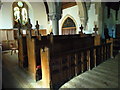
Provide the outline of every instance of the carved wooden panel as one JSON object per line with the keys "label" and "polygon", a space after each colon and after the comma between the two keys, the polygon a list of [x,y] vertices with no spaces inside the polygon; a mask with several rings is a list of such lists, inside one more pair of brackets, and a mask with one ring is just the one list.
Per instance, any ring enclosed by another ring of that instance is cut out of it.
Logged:
{"label": "carved wooden panel", "polygon": [[83,70],[82,68],[83,72],[87,71],[87,67],[88,69],[87,64],[88,60],[87,59],[87,51],[84,51],[82,54],[82,62]]}
{"label": "carved wooden panel", "polygon": [[72,53],[69,57],[69,79],[73,78],[75,75],[75,55],[73,54]]}
{"label": "carved wooden panel", "polygon": [[60,67],[61,67],[61,58],[55,58],[57,59],[53,59],[50,63],[52,64],[50,64],[51,66],[50,70],[51,68],[51,77],[52,85],[57,86],[55,87],[59,87],[59,85],[61,85],[62,78],[61,74],[62,76],[62,71]]}
{"label": "carved wooden panel", "polygon": [[76,59],[76,72],[78,76],[82,71],[82,65],[81,56],[81,52],[79,52],[78,54],[77,52]]}
{"label": "carved wooden panel", "polygon": [[103,59],[105,62],[106,58],[106,48],[104,44],[103,46]]}
{"label": "carved wooden panel", "polygon": [[90,49],[90,69],[92,69],[95,65],[95,58],[94,53],[94,49],[92,49],[94,48]]}
{"label": "carved wooden panel", "polygon": [[97,56],[96,61],[96,66],[100,64],[101,62],[101,53],[100,55],[101,51],[100,53],[100,47],[96,47],[96,58]]}
{"label": "carved wooden panel", "polygon": [[69,61],[67,56],[65,57],[63,57],[62,60],[62,68],[61,66],[62,70],[62,82],[67,82],[65,81],[69,80]]}
{"label": "carved wooden panel", "polygon": [[20,65],[20,67],[24,67],[24,68],[28,67],[28,57],[27,46],[26,37],[22,37],[22,35],[20,39],[19,37],[18,44],[18,49],[19,53],[18,54]]}

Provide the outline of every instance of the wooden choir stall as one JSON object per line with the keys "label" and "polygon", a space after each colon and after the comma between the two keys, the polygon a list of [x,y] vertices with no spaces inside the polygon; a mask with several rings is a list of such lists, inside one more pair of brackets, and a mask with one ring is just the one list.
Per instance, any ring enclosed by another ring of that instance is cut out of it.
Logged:
{"label": "wooden choir stall", "polygon": [[[79,75],[84,72],[93,68],[106,60],[112,56],[111,54],[112,50],[111,46],[111,42],[105,43],[104,44],[100,42],[100,36],[98,35],[93,36],[91,35],[76,34],[74,35],[53,35],[52,33],[48,35],[44,36],[41,36],[40,32],[39,34],[39,26],[37,21],[36,28],[36,33],[33,34],[32,31],[32,26],[29,19],[28,27],[26,31],[26,36],[19,36],[19,42],[23,43],[26,45],[24,47],[22,46],[24,48],[22,52],[19,49],[19,61],[22,55],[20,53],[20,52],[22,53],[26,52],[23,55],[27,55],[27,59],[23,56],[25,58],[22,58],[22,65],[24,65],[24,60],[27,60],[27,61],[25,62],[29,64],[27,66],[28,70],[36,81],[42,79],[43,84],[44,88],[49,88],[56,89],[60,88],[63,84],[71,79],[76,76]],[[25,39],[24,41],[20,41],[20,39]],[[21,46],[21,44],[18,44],[20,49]],[[19,30],[20,32],[20,27]],[[27,38],[22,38],[25,37]]]}
{"label": "wooden choir stall", "polygon": [[29,32],[30,25],[28,25],[28,29],[26,30],[22,30],[21,27],[20,22],[18,26],[19,30],[18,31],[18,48],[19,52],[18,53],[18,57],[19,61],[18,62],[20,67],[23,68],[24,68],[28,70],[31,76],[32,75],[33,77],[35,81],[36,79],[36,81],[41,79],[41,75],[42,77],[41,73],[37,73],[36,71],[40,71],[41,72],[40,56],[39,54],[40,52],[38,51],[36,46],[34,46],[35,42],[36,41],[31,40],[31,39],[30,35],[31,35],[35,37],[35,36],[40,34],[44,36],[45,34],[46,36],[46,31],[45,29],[39,30],[39,26],[37,24],[36,27],[38,29],[33,30],[32,28],[30,34]]}

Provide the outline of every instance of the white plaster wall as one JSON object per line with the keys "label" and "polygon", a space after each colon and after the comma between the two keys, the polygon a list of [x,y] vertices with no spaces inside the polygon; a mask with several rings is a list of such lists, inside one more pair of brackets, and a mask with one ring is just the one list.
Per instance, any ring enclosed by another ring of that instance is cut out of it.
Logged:
{"label": "white plaster wall", "polygon": [[12,2],[4,2],[0,11],[0,29],[9,29],[13,28],[13,24],[12,19],[13,18],[12,15]]}
{"label": "white plaster wall", "polygon": [[62,27],[63,23],[67,17],[68,16],[70,15],[70,18],[71,16],[76,25],[77,29],[76,32],[77,30],[76,34],[77,33],[81,30],[79,28],[81,24],[78,12],[78,5],[76,5],[74,6],[69,8],[63,9],[62,13],[62,17],[59,21],[59,33],[61,36],[62,32]]}
{"label": "white plaster wall", "polygon": [[33,19],[33,23],[32,21],[33,25],[33,28],[35,26],[36,22],[37,19],[40,25],[40,29],[47,29],[48,23],[46,11],[45,7],[43,2],[32,2],[30,3],[33,9],[34,18]]}
{"label": "white plaster wall", "polygon": [[[47,27],[47,14],[46,13],[44,4],[40,2],[34,2],[28,3],[27,1],[27,3],[29,7],[29,17],[31,20],[31,22],[33,26],[33,28],[35,28],[36,20],[38,20],[40,25],[40,29],[46,29]],[[13,22],[12,7],[12,2],[3,2],[2,9],[1,7],[0,14],[0,29],[9,29],[13,28]]]}
{"label": "white plaster wall", "polygon": [[[115,16],[116,16],[115,12],[116,14],[116,11],[112,9],[110,9],[110,14],[111,12],[110,17],[109,19],[107,16],[107,7],[105,7],[104,12],[104,24],[106,24],[109,31],[109,35],[112,36],[112,28],[114,30],[113,35],[114,38],[115,36],[116,24],[120,24],[120,9],[118,12],[118,19],[117,21]],[[104,39],[104,35],[102,35],[103,37]]]}
{"label": "white plaster wall", "polygon": [[120,24],[120,10],[119,8],[118,15],[118,20],[115,22],[118,24]]}
{"label": "white plaster wall", "polygon": [[87,27],[85,31],[85,33],[93,33],[94,32],[93,29],[95,26],[96,23],[98,27],[98,16],[95,11],[95,4],[91,4],[90,9],[88,11],[88,20]]}

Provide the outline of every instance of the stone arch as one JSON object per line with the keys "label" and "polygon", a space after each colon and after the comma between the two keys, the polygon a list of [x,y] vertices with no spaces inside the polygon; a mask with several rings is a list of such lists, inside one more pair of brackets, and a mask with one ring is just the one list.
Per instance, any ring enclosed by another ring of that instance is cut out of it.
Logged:
{"label": "stone arch", "polygon": [[[78,6],[78,10],[81,24],[83,24],[83,25],[86,29],[87,19],[88,21],[88,16],[87,12],[86,3],[82,0],[75,0]],[[49,0],[51,1],[45,0],[49,2],[47,2],[49,9],[49,18],[54,19],[55,18],[54,15],[56,12],[59,12],[57,11],[56,10],[55,6],[56,8],[54,0]],[[61,31],[61,27],[59,27],[59,34]],[[59,15],[60,14],[62,13],[57,14]],[[60,12],[60,10],[58,11]],[[58,17],[59,17],[60,16],[58,16]]]}
{"label": "stone arch", "polygon": [[55,4],[54,0],[48,0],[50,1],[46,0],[47,2],[47,3],[49,10],[49,17],[50,15],[50,14],[55,13],[56,9],[55,8]]}
{"label": "stone arch", "polygon": [[62,34],[62,27],[64,23],[67,19],[68,18],[72,19],[75,24],[76,28],[76,34],[77,32],[77,28],[78,26],[76,21],[71,15],[67,14],[63,19],[61,22],[60,26],[61,25],[60,29]]}
{"label": "stone arch", "polygon": [[71,15],[67,14],[63,19],[61,22],[61,29],[65,21],[68,17],[72,19],[74,22],[77,28],[77,22],[76,21]]}
{"label": "stone arch", "polygon": [[79,14],[80,19],[81,23],[81,25],[82,23],[85,28],[86,28],[87,20],[88,20],[88,16],[87,12],[86,3],[82,0],[75,0],[78,6]]}

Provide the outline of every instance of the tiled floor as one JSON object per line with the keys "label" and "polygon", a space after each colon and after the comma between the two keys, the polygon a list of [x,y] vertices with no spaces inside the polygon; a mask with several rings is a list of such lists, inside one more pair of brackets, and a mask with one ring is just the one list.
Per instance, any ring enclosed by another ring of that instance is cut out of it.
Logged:
{"label": "tiled floor", "polygon": [[[118,61],[120,61],[120,54],[114,59],[110,59],[96,67],[91,70],[84,73],[72,79],[61,87],[60,89],[67,88],[117,88],[118,86]],[[44,87],[42,85],[42,81],[38,81],[37,83],[30,77],[26,71],[18,67],[18,61],[17,54],[10,55],[10,53],[3,53],[2,57],[3,63],[3,87],[6,88],[6,87],[9,88],[40,88]]]}

